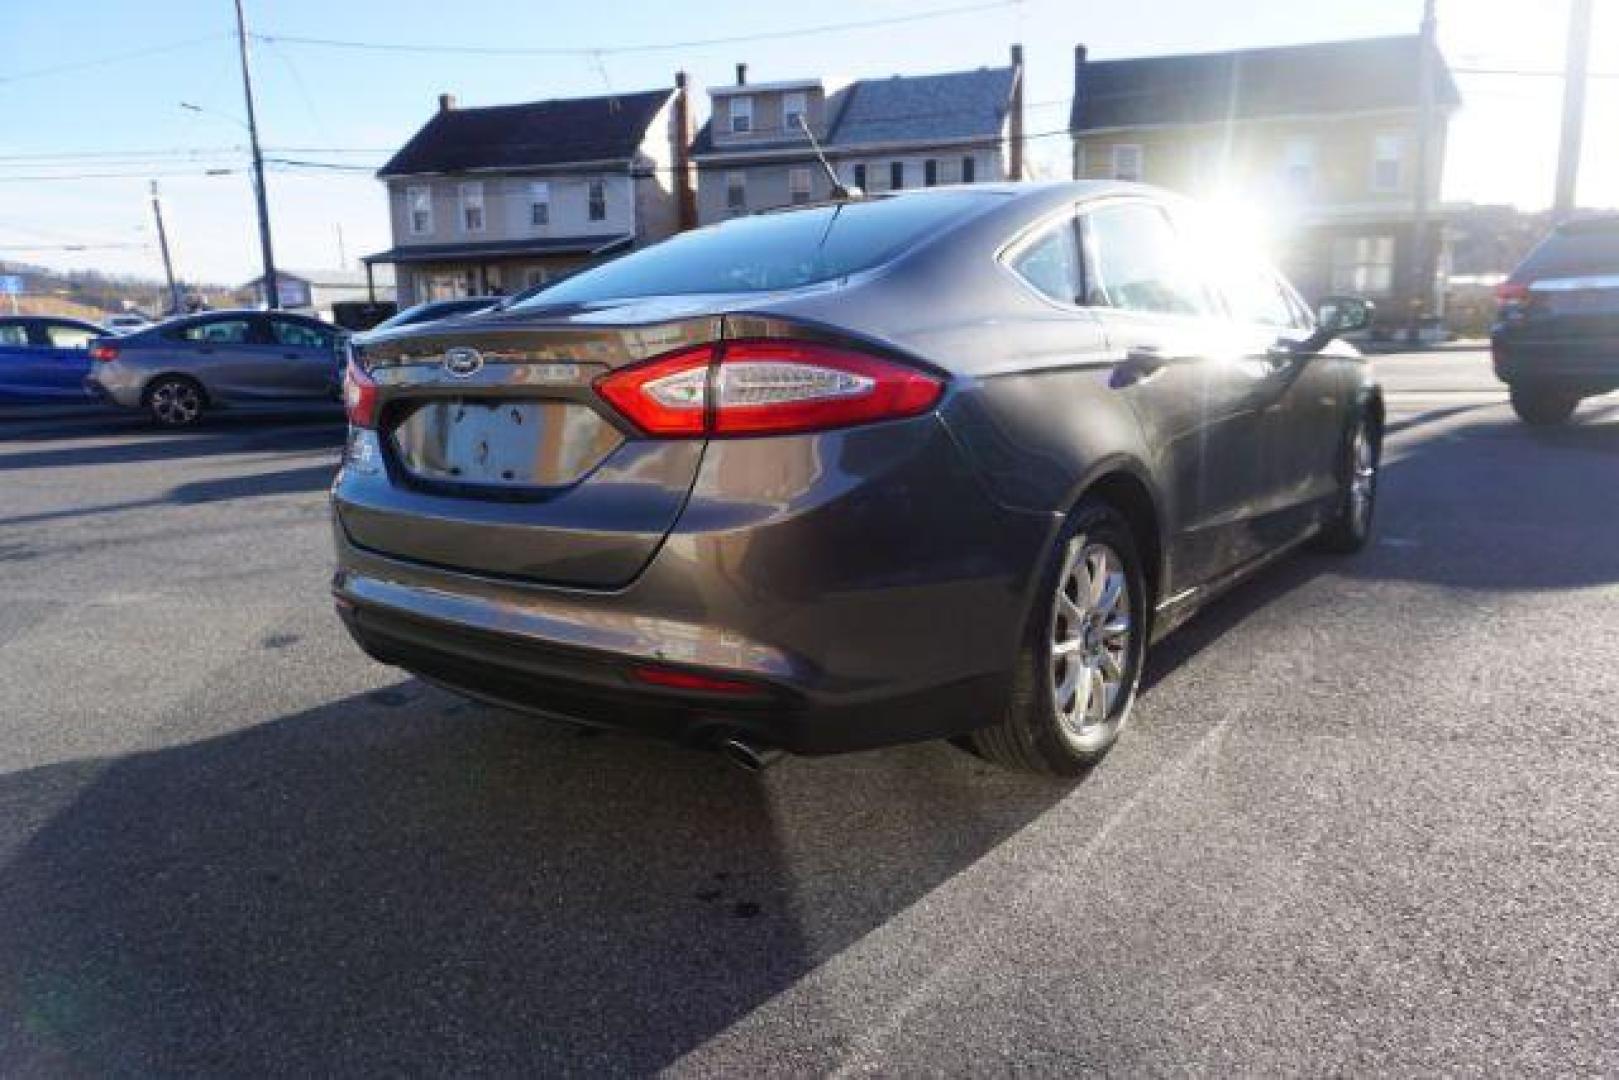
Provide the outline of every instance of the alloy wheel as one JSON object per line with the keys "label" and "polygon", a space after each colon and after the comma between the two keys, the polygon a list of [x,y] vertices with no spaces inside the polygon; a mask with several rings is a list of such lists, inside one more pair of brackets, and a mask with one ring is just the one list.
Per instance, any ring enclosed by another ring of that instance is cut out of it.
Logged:
{"label": "alloy wheel", "polygon": [[1076,539],[1070,546],[1059,581],[1052,614],[1050,641],[1050,674],[1053,704],[1057,720],[1070,735],[1089,740],[1115,719],[1116,707],[1127,691],[1134,624],[1129,585],[1122,557],[1109,545]]}
{"label": "alloy wheel", "polygon": [[179,426],[195,422],[202,410],[201,394],[195,386],[184,382],[173,381],[160,384],[152,392],[150,403],[153,414],[160,422],[167,425]]}
{"label": "alloy wheel", "polygon": [[1376,453],[1366,424],[1362,423],[1356,432],[1351,450],[1351,472],[1349,486],[1349,511],[1350,525],[1356,534],[1364,532],[1368,525],[1375,495],[1377,476]]}

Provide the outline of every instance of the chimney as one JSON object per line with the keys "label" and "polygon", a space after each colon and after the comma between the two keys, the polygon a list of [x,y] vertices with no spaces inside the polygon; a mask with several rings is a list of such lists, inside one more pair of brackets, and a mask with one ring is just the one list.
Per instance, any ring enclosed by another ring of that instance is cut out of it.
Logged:
{"label": "chimney", "polygon": [[693,135],[690,111],[687,73],[681,70],[674,75],[676,90],[673,105],[674,150],[673,157],[673,184],[676,201],[678,231],[685,231],[696,227],[697,217],[689,154]]}
{"label": "chimney", "polygon": [[1012,73],[1012,90],[1010,102],[1008,172],[1009,180],[1020,181],[1024,179],[1023,159],[1024,155],[1024,81],[1023,52],[1021,44],[1012,44],[1010,54]]}
{"label": "chimney", "polygon": [[456,109],[457,105],[457,99],[453,94],[447,93],[442,93],[438,95],[438,102],[439,112],[444,113],[450,112]]}
{"label": "chimney", "polygon": [[748,65],[744,62],[736,63],[736,85],[743,86],[747,84],[747,69]]}

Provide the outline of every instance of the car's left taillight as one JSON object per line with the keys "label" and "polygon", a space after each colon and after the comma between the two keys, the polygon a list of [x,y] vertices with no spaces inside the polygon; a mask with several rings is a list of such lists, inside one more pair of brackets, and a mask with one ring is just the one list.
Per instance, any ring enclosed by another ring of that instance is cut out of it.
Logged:
{"label": "car's left taillight", "polygon": [[1495,290],[1498,313],[1505,315],[1519,313],[1529,306],[1532,299],[1531,291],[1528,285],[1520,282],[1506,281],[1498,285]]}
{"label": "car's left taillight", "polygon": [[91,345],[89,355],[93,361],[102,362],[109,362],[117,360],[119,353],[118,347],[114,344],[103,342],[98,342]]}
{"label": "car's left taillight", "polygon": [[376,383],[357,361],[351,358],[345,368],[343,384],[343,402],[349,423],[360,428],[374,428],[376,424],[378,403],[378,389]]}
{"label": "car's left taillight", "polygon": [[649,435],[666,437],[778,435],[830,429],[918,415],[932,409],[944,391],[943,379],[905,364],[845,348],[814,342],[762,340],[731,342],[674,353],[606,375],[596,381],[597,392],[632,424]]}

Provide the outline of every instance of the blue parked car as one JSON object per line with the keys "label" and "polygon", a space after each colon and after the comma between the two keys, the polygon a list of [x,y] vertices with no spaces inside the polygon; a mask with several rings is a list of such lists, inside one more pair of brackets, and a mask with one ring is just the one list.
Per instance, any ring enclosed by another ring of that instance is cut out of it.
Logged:
{"label": "blue parked car", "polygon": [[56,316],[0,316],[0,404],[27,403],[76,403],[90,400],[83,385],[92,365],[89,348],[93,340],[109,333],[106,329],[86,321]]}

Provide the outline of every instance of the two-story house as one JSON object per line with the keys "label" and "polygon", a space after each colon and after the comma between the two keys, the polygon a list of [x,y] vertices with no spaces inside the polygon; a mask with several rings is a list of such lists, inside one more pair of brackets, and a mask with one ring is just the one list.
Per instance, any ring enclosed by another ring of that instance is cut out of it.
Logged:
{"label": "two-story house", "polygon": [[686,153],[690,132],[684,75],[670,89],[477,108],[459,108],[450,95],[441,95],[438,111],[378,172],[388,188],[393,247],[365,258],[368,264],[395,264],[400,306],[439,298],[517,292],[597,259],[669,236],[693,221]]}
{"label": "two-story house", "polygon": [[807,126],[844,185],[872,192],[945,184],[995,181],[1022,177],[1022,49],[1013,45],[1011,67],[919,76],[900,76],[844,82],[815,78],[749,83],[746,65],[738,64],[736,84],[711,88],[711,116],[692,146],[692,160],[697,169],[698,218],[705,223],[760,210],[829,198],[832,182],[813,152]]}
{"label": "two-story house", "polygon": [[[1417,305],[1428,307],[1443,260],[1443,228],[1436,223],[1447,125],[1460,97],[1441,56],[1431,55],[1432,102],[1426,170],[1418,167],[1423,39],[1414,35],[1202,54],[1093,61],[1077,47],[1071,124],[1075,177],[1138,180],[1169,187],[1265,217],[1279,264],[1309,298],[1348,292],[1377,299],[1382,320],[1400,321]],[[1425,185],[1430,227],[1420,242],[1416,224],[1418,175]]]}

